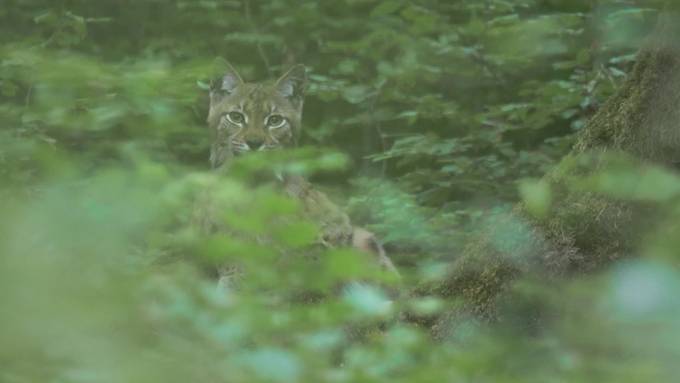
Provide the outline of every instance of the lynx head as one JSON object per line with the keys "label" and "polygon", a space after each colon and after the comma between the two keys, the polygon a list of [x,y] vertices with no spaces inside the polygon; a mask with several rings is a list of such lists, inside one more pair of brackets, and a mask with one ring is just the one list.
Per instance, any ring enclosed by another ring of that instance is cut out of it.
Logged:
{"label": "lynx head", "polygon": [[210,93],[210,104],[208,122],[212,135],[210,160],[213,168],[217,168],[228,159],[241,154],[254,151],[262,151],[294,146],[299,134],[306,77],[305,66],[295,65],[280,78],[274,82],[246,83],[231,66],[220,80],[213,83]]}

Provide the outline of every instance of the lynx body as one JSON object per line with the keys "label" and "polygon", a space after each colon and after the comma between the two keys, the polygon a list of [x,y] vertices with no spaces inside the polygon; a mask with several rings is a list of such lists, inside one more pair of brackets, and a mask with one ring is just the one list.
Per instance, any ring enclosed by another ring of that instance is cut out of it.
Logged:
{"label": "lynx body", "polygon": [[[211,86],[208,124],[212,135],[210,161],[213,168],[217,168],[228,162],[231,158],[251,152],[280,149],[295,146],[300,132],[304,91],[307,78],[305,69],[301,64],[293,67],[275,82],[245,83],[231,66],[220,80]],[[382,268],[398,275],[396,269],[373,234],[366,230],[352,226],[348,216],[323,193],[314,188],[309,182],[301,177],[284,175],[281,180],[283,190],[291,197],[300,201],[306,216],[317,223],[322,232],[318,242],[328,247],[351,246],[365,253],[374,255]],[[232,275],[231,271],[222,275]]]}

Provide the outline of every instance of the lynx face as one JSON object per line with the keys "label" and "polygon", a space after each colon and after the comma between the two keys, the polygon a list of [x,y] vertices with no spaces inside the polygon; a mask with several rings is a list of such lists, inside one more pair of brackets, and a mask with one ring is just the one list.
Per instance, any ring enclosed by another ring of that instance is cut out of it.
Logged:
{"label": "lynx face", "polygon": [[294,146],[299,134],[302,111],[304,87],[306,82],[305,66],[296,65],[275,82],[245,83],[232,67],[211,89],[208,122],[212,136],[210,160],[213,168],[217,168],[230,158],[249,152],[270,150]]}

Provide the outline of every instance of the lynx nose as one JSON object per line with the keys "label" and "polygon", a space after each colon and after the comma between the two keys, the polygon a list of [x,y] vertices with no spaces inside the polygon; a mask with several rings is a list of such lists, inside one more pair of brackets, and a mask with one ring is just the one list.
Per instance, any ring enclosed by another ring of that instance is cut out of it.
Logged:
{"label": "lynx nose", "polygon": [[246,143],[251,150],[255,150],[260,148],[264,144],[264,140],[262,139],[248,139],[247,138]]}

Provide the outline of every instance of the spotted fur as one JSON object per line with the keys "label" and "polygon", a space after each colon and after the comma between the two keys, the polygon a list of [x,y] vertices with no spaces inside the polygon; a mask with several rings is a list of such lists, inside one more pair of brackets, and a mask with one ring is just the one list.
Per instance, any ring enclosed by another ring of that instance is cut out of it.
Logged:
{"label": "spotted fur", "polygon": [[[221,79],[211,86],[208,122],[212,136],[210,160],[213,168],[220,167],[231,158],[249,152],[271,150],[295,146],[300,132],[304,91],[307,79],[305,69],[301,64],[293,67],[277,80],[272,82],[246,83],[231,66]],[[319,243],[329,247],[342,246],[351,246],[376,257],[379,265],[383,268],[398,275],[397,271],[374,234],[351,225],[350,218],[334,204],[322,193],[312,187],[310,183],[300,177],[283,176],[281,179],[283,188],[288,195],[301,201],[306,215],[319,224],[322,230]],[[221,273],[221,281],[232,281],[234,273],[225,268]]]}
{"label": "spotted fur", "polygon": [[307,78],[304,66],[298,65],[293,67],[275,82],[246,83],[231,66],[220,81],[215,82],[211,88],[208,122],[212,136],[210,161],[213,168],[219,167],[230,158],[247,152],[271,150],[294,146],[299,135],[305,86]]}

